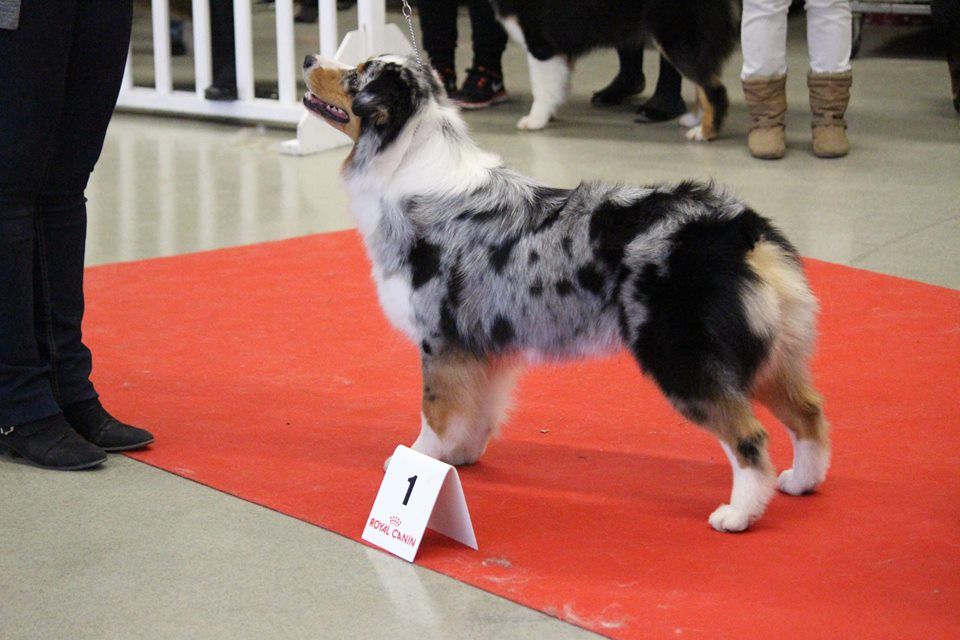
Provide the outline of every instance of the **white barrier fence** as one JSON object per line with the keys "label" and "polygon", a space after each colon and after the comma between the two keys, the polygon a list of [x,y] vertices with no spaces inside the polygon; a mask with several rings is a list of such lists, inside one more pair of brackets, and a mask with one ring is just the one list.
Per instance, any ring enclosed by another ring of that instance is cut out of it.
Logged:
{"label": "white barrier fence", "polygon": [[[133,50],[128,56],[117,108],[122,110],[219,118],[276,125],[297,125],[297,138],[282,143],[280,152],[295,155],[305,155],[349,143],[347,137],[307,114],[301,104],[297,86],[301,63],[296,54],[293,15],[293,0],[275,0],[275,11],[278,91],[277,98],[259,98],[254,95],[254,85],[252,0],[233,0],[236,74],[238,98],[232,101],[212,101],[204,99],[204,91],[212,82],[212,64],[209,5],[207,0],[193,0],[192,7],[195,91],[173,89],[171,68],[169,0],[153,0],[151,10],[154,72],[154,87],[134,86],[132,64]],[[349,31],[339,42],[336,0],[319,0],[318,46],[313,51],[352,65],[379,53],[406,53],[412,50],[403,33],[396,25],[386,22],[385,0],[357,0],[357,29]]]}

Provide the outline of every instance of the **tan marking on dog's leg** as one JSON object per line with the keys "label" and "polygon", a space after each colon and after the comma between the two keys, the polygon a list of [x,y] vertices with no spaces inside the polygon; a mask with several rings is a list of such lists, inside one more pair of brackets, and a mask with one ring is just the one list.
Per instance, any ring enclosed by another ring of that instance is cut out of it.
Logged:
{"label": "tan marking on dog's leg", "polygon": [[513,362],[484,360],[469,354],[451,351],[426,358],[423,363],[423,409],[421,434],[412,448],[453,465],[474,463],[481,455],[507,412],[510,396],[519,368]]}
{"label": "tan marking on dog's leg", "polygon": [[704,140],[711,140],[716,138],[717,133],[715,127],[715,111],[714,106],[707,97],[706,93],[702,87],[697,86],[697,95],[703,113],[700,125]]}
{"label": "tan marking on dog's leg", "polygon": [[699,408],[703,414],[700,424],[716,434],[731,465],[733,473],[733,483],[729,503],[720,505],[709,517],[709,522],[714,529],[725,532],[736,532],[745,530],[762,515],[774,491],[774,470],[767,451],[767,434],[754,416],[749,400],[745,398],[723,398],[712,402],[701,403]]}
{"label": "tan marking on dog's leg", "polygon": [[787,428],[792,440],[794,450],[792,467],[782,472],[779,479],[779,486],[782,491],[794,495],[799,495],[813,491],[825,480],[830,461],[829,425],[823,412],[821,396],[809,382],[809,376],[804,363],[791,363],[774,372],[764,385],[758,389],[758,398]]}
{"label": "tan marking on dog's leg", "polygon": [[715,119],[715,111],[714,106],[707,98],[705,91],[698,84],[697,89],[697,100],[701,114],[700,123],[687,130],[685,135],[688,140],[697,142],[702,141],[708,141],[716,138]]}

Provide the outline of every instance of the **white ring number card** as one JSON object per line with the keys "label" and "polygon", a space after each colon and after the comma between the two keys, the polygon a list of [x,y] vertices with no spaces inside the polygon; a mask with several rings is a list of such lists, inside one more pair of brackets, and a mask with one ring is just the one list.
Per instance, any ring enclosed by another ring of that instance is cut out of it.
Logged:
{"label": "white ring number card", "polygon": [[362,534],[363,539],[408,561],[413,561],[427,527],[477,550],[477,543],[459,477],[454,467],[400,445],[394,452]]}

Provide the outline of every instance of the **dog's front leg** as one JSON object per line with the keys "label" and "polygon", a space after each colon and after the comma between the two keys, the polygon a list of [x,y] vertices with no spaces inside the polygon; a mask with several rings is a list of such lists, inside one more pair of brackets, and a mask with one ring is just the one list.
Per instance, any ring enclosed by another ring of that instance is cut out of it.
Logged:
{"label": "dog's front leg", "polygon": [[529,114],[518,121],[517,128],[523,130],[536,130],[544,128],[554,115],[559,107],[566,99],[569,88],[571,65],[569,58],[563,55],[555,55],[547,59],[542,60],[528,53],[528,60],[533,98],[533,103]]}
{"label": "dog's front leg", "polygon": [[448,350],[434,355],[423,354],[423,391],[421,432],[412,449],[453,465],[469,464],[478,460],[505,415],[518,368],[510,363],[496,362],[457,350]]}

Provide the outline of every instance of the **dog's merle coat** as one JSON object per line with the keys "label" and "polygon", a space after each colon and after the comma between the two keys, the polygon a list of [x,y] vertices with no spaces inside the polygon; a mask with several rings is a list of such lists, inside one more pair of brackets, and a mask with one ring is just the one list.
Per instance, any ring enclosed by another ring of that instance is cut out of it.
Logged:
{"label": "dog's merle coat", "polygon": [[[354,151],[345,163],[344,178],[373,266],[382,304],[389,318],[419,346],[424,368],[424,425],[414,448],[456,464],[477,460],[497,424],[514,362],[587,356],[627,347],[683,414],[719,435],[736,473],[731,503],[715,511],[710,522],[720,530],[742,530],[762,512],[772,490],[772,470],[766,450],[766,433],[753,416],[749,398],[761,398],[789,427],[796,443],[794,468],[781,475],[780,488],[795,494],[813,489],[825,476],[829,448],[819,398],[809,383],[807,361],[812,345],[816,304],[806,284],[797,251],[769,221],[713,185],[690,183],[637,187],[587,182],[569,190],[546,186],[509,169],[475,147],[432,74],[418,70],[409,60],[384,56],[352,70],[318,69],[317,74],[338,73],[343,95],[319,95],[320,100],[347,100],[358,123]],[[314,92],[321,83],[307,71],[308,84]]]}
{"label": "dog's merle coat", "polygon": [[[397,215],[383,218],[370,246],[387,271],[409,273],[418,332],[425,355],[451,348],[467,350],[481,358],[519,351],[549,357],[581,356],[627,345],[669,396],[680,400],[709,397],[726,389],[747,391],[770,348],[770,337],[751,331],[739,293],[756,279],[744,261],[745,254],[762,239],[774,241],[795,257],[795,251],[764,218],[709,186],[684,183],[676,187],[640,188],[588,183],[569,190],[545,187],[504,168],[495,168],[481,187],[457,197],[414,198],[401,203]],[[434,221],[436,211],[448,212],[441,221]]]}

